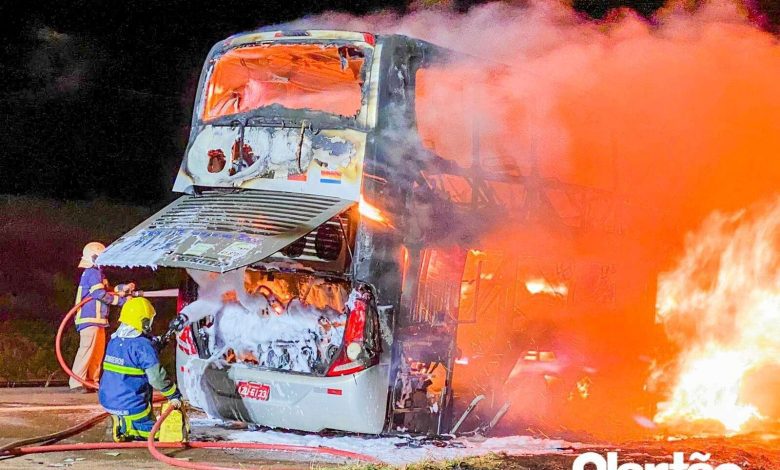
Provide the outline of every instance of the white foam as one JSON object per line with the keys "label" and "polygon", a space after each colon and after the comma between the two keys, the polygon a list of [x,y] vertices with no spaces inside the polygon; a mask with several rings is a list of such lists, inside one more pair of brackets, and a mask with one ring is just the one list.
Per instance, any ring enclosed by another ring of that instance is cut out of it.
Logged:
{"label": "white foam", "polygon": [[[196,322],[209,316],[213,317],[212,326],[207,329],[210,350],[218,352],[232,349],[239,360],[249,358],[258,362],[262,366],[298,372],[312,372],[313,365],[318,361],[323,362],[327,360],[329,349],[338,348],[343,338],[346,315],[327,306],[320,308],[295,297],[285,304],[272,295],[250,294],[245,289],[245,268],[219,275],[201,271],[187,270],[199,286],[198,299],[181,310],[188,317],[190,322]],[[313,280],[310,292],[312,298],[316,298],[324,283],[320,280]],[[329,304],[317,300],[316,304]],[[338,295],[337,289],[330,295]],[[213,357],[211,362],[219,365]]]}
{"label": "white foam", "polygon": [[[192,419],[193,434],[196,439],[217,436],[234,442],[254,442],[274,444],[284,444],[319,447],[323,446],[370,455],[392,465],[403,465],[428,460],[442,460],[476,456],[499,452],[511,455],[521,455],[558,454],[567,453],[574,449],[585,447],[585,444],[575,443],[557,439],[545,439],[519,435],[503,437],[483,438],[456,437],[447,442],[447,447],[440,447],[432,443],[423,441],[418,446],[406,446],[411,440],[401,436],[363,437],[351,435],[325,437],[311,433],[293,433],[273,430],[253,431],[233,431],[215,427],[221,422],[214,420]],[[302,457],[310,458],[308,454]]]}

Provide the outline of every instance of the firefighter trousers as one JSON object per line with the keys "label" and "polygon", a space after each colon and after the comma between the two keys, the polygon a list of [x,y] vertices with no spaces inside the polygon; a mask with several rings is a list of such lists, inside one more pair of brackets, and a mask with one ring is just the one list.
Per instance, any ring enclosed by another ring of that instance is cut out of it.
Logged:
{"label": "firefighter trousers", "polygon": [[[80,341],[78,350],[72,367],[73,373],[86,381],[91,381],[96,383],[99,381],[106,345],[106,335],[105,328],[96,326],[90,326],[80,330]],[[82,386],[76,379],[70,377],[69,384],[70,388],[72,389]]]}
{"label": "firefighter trousers", "polygon": [[[140,413],[133,415],[121,416],[112,414],[112,437],[115,442],[142,441],[147,439],[155,423],[155,418],[150,405],[147,409]],[[159,436],[155,434],[155,439]]]}

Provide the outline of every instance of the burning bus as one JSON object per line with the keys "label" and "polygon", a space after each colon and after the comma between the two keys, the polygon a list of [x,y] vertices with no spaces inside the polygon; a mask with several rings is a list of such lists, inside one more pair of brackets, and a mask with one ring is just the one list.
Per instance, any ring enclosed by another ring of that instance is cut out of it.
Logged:
{"label": "burning bus", "polygon": [[[468,360],[458,343],[459,326],[476,323],[468,317],[489,287],[477,288],[466,315],[457,308],[470,285],[463,272],[473,272],[476,258],[468,254],[480,228],[513,213],[560,219],[545,190],[546,181],[534,172],[524,174],[515,168],[484,172],[489,163],[480,160],[479,125],[459,116],[471,145],[452,147],[453,138],[424,132],[424,106],[459,104],[465,109],[475,101],[465,73],[459,96],[443,95],[436,88],[437,79],[459,79],[452,71],[463,57],[439,46],[403,36],[334,31],[263,31],[236,35],[216,44],[209,53],[197,91],[189,144],[173,189],[185,194],[112,244],[99,258],[99,265],[184,268],[188,274],[178,307],[192,322],[177,338],[177,383],[190,401],[213,416],[312,432],[327,429],[373,434],[396,430],[440,434],[452,431],[456,361]],[[553,189],[568,194],[578,191],[580,204],[598,199],[602,195],[557,183]],[[503,304],[494,306],[492,311],[512,316]],[[474,216],[482,219],[480,224],[459,223]],[[527,356],[533,345],[510,359]]]}

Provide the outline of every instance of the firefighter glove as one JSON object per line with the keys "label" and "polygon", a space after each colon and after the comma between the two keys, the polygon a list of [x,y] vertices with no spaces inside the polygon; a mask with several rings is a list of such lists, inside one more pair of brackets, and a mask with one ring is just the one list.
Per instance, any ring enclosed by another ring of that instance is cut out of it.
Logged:
{"label": "firefighter glove", "polygon": [[169,325],[169,330],[173,330],[177,332],[182,331],[188,322],[188,317],[184,314],[180,314],[171,321]]}
{"label": "firefighter glove", "polygon": [[151,339],[153,347],[154,347],[157,352],[160,352],[165,346],[167,342],[162,336],[153,336]]}

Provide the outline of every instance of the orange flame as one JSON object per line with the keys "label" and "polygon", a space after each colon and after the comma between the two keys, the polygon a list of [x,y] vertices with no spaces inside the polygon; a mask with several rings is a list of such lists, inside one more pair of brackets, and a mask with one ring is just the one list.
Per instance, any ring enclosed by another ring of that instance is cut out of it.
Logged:
{"label": "orange flame", "polygon": [[528,292],[533,295],[542,294],[564,297],[568,295],[568,288],[565,283],[552,284],[541,278],[533,278],[526,281],[525,286]]}
{"label": "orange flame", "polygon": [[359,213],[369,219],[388,227],[393,227],[389,219],[383,213],[380,209],[373,205],[369,203],[364,199],[363,195],[361,195],[359,205]]}
{"label": "orange flame", "polygon": [[666,401],[659,403],[655,421],[670,426],[707,420],[720,422],[728,433],[745,431],[749,423],[758,424],[766,418],[764,410],[777,411],[777,400],[767,378],[780,364],[780,281],[777,270],[779,261],[776,237],[780,230],[780,200],[775,200],[774,205],[754,217],[743,211],[731,216],[716,213],[711,216],[697,234],[689,239],[686,255],[675,270],[661,275],[659,282],[657,320],[663,324],[670,339],[682,349],[671,368],[656,367],[653,372],[656,381],[669,379],[664,375],[670,370],[675,374]]}

